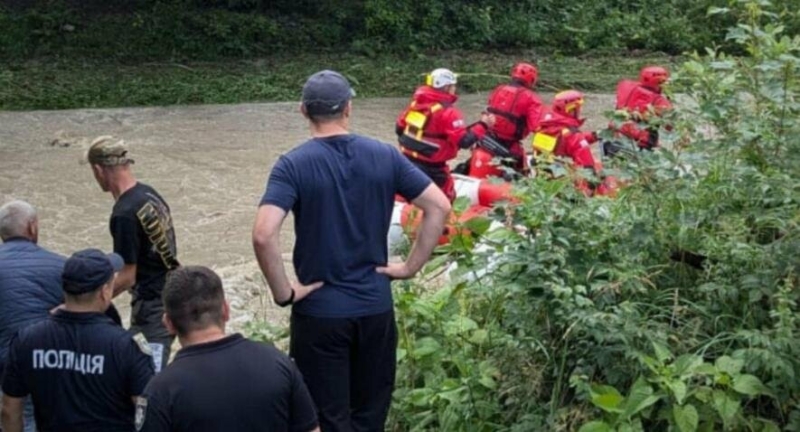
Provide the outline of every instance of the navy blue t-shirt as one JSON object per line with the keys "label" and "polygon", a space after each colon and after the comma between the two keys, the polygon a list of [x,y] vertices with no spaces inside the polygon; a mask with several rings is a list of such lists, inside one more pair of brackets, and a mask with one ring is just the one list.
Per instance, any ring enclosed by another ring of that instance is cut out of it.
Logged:
{"label": "navy blue t-shirt", "polygon": [[151,381],[137,404],[137,420],[142,422],[141,432],[208,432],[229,431],[244,432],[259,431],[282,432],[308,432],[317,426],[317,418],[313,402],[300,373],[290,358],[272,346],[247,340],[238,333],[216,341],[186,347],[180,350],[171,364]]}
{"label": "navy blue t-shirt", "polygon": [[22,398],[30,394],[33,401],[37,426],[40,432],[105,431],[133,432],[134,428],[134,405],[132,397],[140,395],[154,373],[153,358],[143,352],[130,334],[117,325],[108,317],[99,313],[75,313],[61,310],[45,320],[21,330],[11,341],[2,388],[5,395]]}
{"label": "navy blue t-shirt", "polygon": [[292,311],[316,317],[356,317],[383,313],[393,308],[389,277],[376,273],[376,267],[386,265],[388,259],[387,240],[395,193],[410,201],[418,197],[432,181],[394,147],[366,137],[350,134],[309,140],[280,158],[272,170],[261,205],[270,204],[294,213],[296,239],[293,260],[298,279],[303,285],[322,280],[325,285],[294,305]]}

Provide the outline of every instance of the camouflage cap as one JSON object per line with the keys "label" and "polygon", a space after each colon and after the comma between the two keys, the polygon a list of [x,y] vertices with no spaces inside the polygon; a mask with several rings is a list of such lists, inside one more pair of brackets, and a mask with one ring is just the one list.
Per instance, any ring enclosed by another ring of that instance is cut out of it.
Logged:
{"label": "camouflage cap", "polygon": [[86,156],[86,161],[91,164],[106,166],[126,165],[135,161],[128,156],[128,148],[123,140],[117,139],[112,136],[100,136],[92,141]]}

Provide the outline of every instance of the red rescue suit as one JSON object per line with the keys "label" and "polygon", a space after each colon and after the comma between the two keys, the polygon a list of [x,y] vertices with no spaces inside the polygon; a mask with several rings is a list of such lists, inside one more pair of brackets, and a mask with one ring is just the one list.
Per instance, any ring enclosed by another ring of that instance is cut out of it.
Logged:
{"label": "red rescue suit", "polygon": [[462,114],[454,105],[457,100],[456,95],[427,86],[421,86],[415,91],[411,104],[398,116],[396,124],[396,132],[399,138],[400,149],[411,161],[431,178],[453,202],[455,198],[455,187],[447,162],[455,158],[460,148],[468,148],[485,136],[486,126],[480,122],[466,126]]}
{"label": "red rescue suit", "polygon": [[542,118],[536,131],[557,138],[556,145],[553,152],[555,156],[569,157],[576,166],[584,168],[599,169],[602,165],[595,159],[590,145],[598,140],[595,133],[591,132],[582,132],[579,130],[585,121],[585,119],[578,119],[549,110]]}
{"label": "red rescue suit", "polygon": [[[657,130],[646,125],[648,117],[652,114],[659,116],[665,111],[672,108],[672,104],[659,90],[648,87],[639,82],[630,80],[623,80],[617,85],[616,102],[616,110],[626,110],[630,115],[632,120],[624,122],[618,129],[619,133],[637,142],[640,147],[649,149],[658,146]],[[612,123],[611,128],[616,129]]]}
{"label": "red rescue suit", "polygon": [[[556,112],[549,109],[542,118],[536,132],[545,134],[556,139],[556,143],[551,155],[571,158],[574,167],[592,169],[598,176],[602,170],[602,163],[596,160],[592,151],[591,144],[597,141],[597,135],[592,132],[582,132],[578,129],[583,125],[585,119],[579,119]],[[587,196],[598,195],[611,195],[615,193],[616,187],[613,178],[609,177],[600,184],[593,186],[585,179],[580,178],[575,181],[575,187]]]}
{"label": "red rescue suit", "polygon": [[[513,82],[499,85],[493,90],[488,99],[487,112],[495,116],[495,124],[489,128],[489,135],[507,149],[517,159],[513,167],[517,172],[524,173],[528,170],[527,158],[521,141],[536,129],[539,119],[542,114],[543,105],[539,97],[529,88],[518,82]],[[494,175],[501,176],[499,169],[493,168],[498,172]],[[493,153],[495,157],[500,156]]]}

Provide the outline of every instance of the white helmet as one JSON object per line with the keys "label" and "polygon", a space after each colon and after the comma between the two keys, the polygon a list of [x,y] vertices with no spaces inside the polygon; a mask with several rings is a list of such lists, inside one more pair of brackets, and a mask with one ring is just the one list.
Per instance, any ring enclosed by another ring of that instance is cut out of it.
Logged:
{"label": "white helmet", "polygon": [[446,87],[444,86],[453,85],[457,83],[457,75],[448,69],[440,68],[434,70],[428,75],[427,84],[432,87],[436,89],[440,89]]}

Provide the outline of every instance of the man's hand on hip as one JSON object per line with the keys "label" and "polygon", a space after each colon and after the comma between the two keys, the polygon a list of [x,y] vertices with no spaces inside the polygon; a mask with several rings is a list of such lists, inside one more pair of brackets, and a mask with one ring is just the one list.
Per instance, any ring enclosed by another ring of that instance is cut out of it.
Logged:
{"label": "man's hand on hip", "polygon": [[315,282],[308,285],[303,285],[296,281],[292,286],[292,288],[295,292],[294,301],[295,303],[299,301],[314,291],[322,287],[325,283],[320,281],[321,282]]}
{"label": "man's hand on hip", "polygon": [[386,274],[390,279],[409,279],[413,277],[416,273],[416,271],[412,270],[406,263],[402,262],[400,263],[390,263],[383,267],[379,267],[375,270],[380,274]]}

